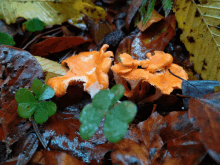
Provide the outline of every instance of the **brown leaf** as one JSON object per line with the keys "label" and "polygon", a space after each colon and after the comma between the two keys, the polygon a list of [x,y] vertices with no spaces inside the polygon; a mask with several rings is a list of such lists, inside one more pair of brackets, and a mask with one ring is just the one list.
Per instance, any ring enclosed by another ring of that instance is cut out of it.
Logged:
{"label": "brown leaf", "polygon": [[42,42],[35,44],[32,46],[30,51],[33,55],[42,56],[43,56],[58,52],[77,46],[86,42],[92,41],[90,38],[78,36],[73,36],[69,37],[51,37],[47,39]]}
{"label": "brown leaf", "polygon": [[82,162],[68,154],[63,152],[53,151],[43,151],[44,158],[45,160],[45,164],[50,165],[68,165],[72,164],[82,165],[86,164]]}
{"label": "brown leaf", "polygon": [[126,28],[129,32],[129,29],[131,22],[139,8],[141,6],[142,0],[132,0],[132,2],[129,7],[127,16],[125,22],[126,20],[125,24],[126,22]]}
{"label": "brown leaf", "polygon": [[17,141],[24,134],[28,128],[32,125],[29,123],[24,124],[25,120],[18,116],[17,109],[18,105],[15,99],[15,95],[16,91],[20,88],[30,88],[32,84],[33,79],[40,78],[43,76],[43,72],[40,66],[37,61],[29,52],[16,48],[8,46],[3,46],[3,44],[0,48],[0,90],[1,88],[0,94],[1,98],[0,99],[0,118],[1,122],[0,127],[0,141],[5,141],[7,137],[9,144],[10,145]]}
{"label": "brown leaf", "polygon": [[90,18],[86,16],[83,19],[86,24],[89,31],[89,32],[93,38],[96,44],[100,44],[98,43],[109,33],[114,31],[114,29],[107,23],[109,22],[101,22],[101,21],[97,23],[96,23]]}
{"label": "brown leaf", "polygon": [[171,15],[169,16],[160,22],[152,25],[144,32],[139,32],[136,36],[136,37],[133,41],[131,47],[131,54],[133,58],[140,60],[141,60],[148,58],[144,55],[149,52],[153,53],[154,50],[163,51],[166,46],[176,33],[175,28],[176,20],[174,15]]}
{"label": "brown leaf", "polygon": [[147,149],[144,145],[140,144],[128,139],[123,139],[122,141],[116,144],[111,154],[112,163],[115,164],[125,165],[130,164],[151,164],[150,157],[149,153]]}
{"label": "brown leaf", "polygon": [[156,112],[154,112],[148,119],[143,122],[139,123],[138,126],[141,132],[143,141],[148,150],[150,154],[150,158],[153,159],[152,161],[158,157],[160,152],[160,150],[164,143],[161,138],[159,134],[159,133],[161,130],[161,129],[166,127],[166,120],[161,115]]}
{"label": "brown leaf", "polygon": [[30,160],[36,151],[38,147],[39,141],[37,135],[35,133],[31,133],[27,135],[22,137],[18,142],[14,148],[14,157],[17,157],[17,164],[27,164]]}
{"label": "brown leaf", "polygon": [[162,15],[161,15],[154,9],[148,21],[144,24],[142,23],[143,21],[142,19],[137,25],[138,29],[143,32],[144,31],[150,26],[154,23],[158,22],[164,18]]}
{"label": "brown leaf", "polygon": [[198,126],[200,129],[200,133],[202,141],[208,152],[216,162],[220,163],[220,141],[219,143],[220,136],[219,132],[220,132],[220,92],[216,93],[210,94],[209,95],[205,95],[204,98],[196,98],[198,99],[191,98],[189,102],[189,117],[195,126]]}
{"label": "brown leaf", "polygon": [[[104,136],[103,129],[103,122],[102,124],[102,128],[99,128],[97,132],[87,141],[83,140],[80,136],[79,132],[80,124],[79,120],[73,115],[71,114],[64,114],[56,113],[55,115],[51,116],[43,128],[46,131],[42,134],[45,139],[46,139],[47,143],[49,143],[49,148],[53,150],[56,150],[63,151],[89,164],[92,160],[95,164],[103,159],[104,159],[105,152],[106,152],[110,151],[109,146],[102,146],[102,144],[106,145],[105,144],[107,140]],[[98,148],[102,148],[102,152],[98,152]],[[97,146],[97,144],[101,145],[97,148],[96,144]],[[96,153],[96,155],[93,154]]]}

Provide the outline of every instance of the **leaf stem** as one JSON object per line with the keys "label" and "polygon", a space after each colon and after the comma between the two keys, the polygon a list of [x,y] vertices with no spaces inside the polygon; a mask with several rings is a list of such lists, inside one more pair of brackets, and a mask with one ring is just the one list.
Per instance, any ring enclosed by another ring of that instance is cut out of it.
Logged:
{"label": "leaf stem", "polygon": [[50,151],[50,149],[46,147],[48,146],[46,144],[44,140],[44,139],[40,133],[39,129],[34,119],[30,117],[29,119],[32,123],[34,130],[42,145],[43,145],[44,149]]}

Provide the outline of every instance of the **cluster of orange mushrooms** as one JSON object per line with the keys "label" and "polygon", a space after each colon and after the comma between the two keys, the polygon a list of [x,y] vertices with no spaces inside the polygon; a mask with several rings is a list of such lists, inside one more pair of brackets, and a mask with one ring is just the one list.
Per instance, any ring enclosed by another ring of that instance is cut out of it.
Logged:
{"label": "cluster of orange mushrooms", "polygon": [[[105,89],[109,87],[109,79],[108,74],[110,67],[113,72],[114,77],[116,84],[121,84],[125,87],[125,91],[124,95],[130,100],[134,101],[145,100],[145,102],[150,102],[155,100],[162,96],[163,93],[168,95],[175,89],[182,89],[182,80],[172,75],[168,70],[169,69],[174,74],[182,78],[187,80],[188,78],[187,74],[182,67],[172,63],[173,59],[172,55],[165,53],[161,51],[154,51],[154,56],[150,53],[146,53],[146,60],[135,60],[128,54],[124,53],[120,55],[121,62],[115,63],[112,67],[113,56],[114,58],[113,52],[109,51],[106,51],[109,46],[105,43],[99,51],[83,52],[62,61],[61,65],[66,65],[69,67],[69,71],[65,75],[61,77],[56,77],[52,78],[47,81],[47,85],[51,86],[55,91],[55,95],[58,97],[65,95],[68,86],[74,84],[83,83],[84,87],[84,91],[88,92],[92,98],[99,91],[102,89]],[[156,89],[156,93],[146,98],[146,94],[151,86],[154,86]]]}

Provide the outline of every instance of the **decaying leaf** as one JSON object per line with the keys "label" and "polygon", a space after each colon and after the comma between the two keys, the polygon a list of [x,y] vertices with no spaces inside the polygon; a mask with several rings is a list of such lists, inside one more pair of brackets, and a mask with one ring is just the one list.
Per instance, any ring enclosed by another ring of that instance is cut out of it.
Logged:
{"label": "decaying leaf", "polygon": [[151,25],[154,23],[158,22],[165,17],[163,17],[163,16],[159,14],[156,10],[152,10],[154,11],[152,12],[150,17],[148,21],[143,24],[143,18],[137,25],[137,26],[139,29],[139,30],[143,32],[144,31]]}
{"label": "decaying leaf", "polygon": [[77,55],[71,57],[66,60],[62,61],[62,65],[63,65],[67,64],[70,70],[62,77],[58,77],[52,78],[47,81],[47,85],[51,86],[55,91],[55,96],[59,97],[63,96],[66,92],[68,86],[72,84],[75,84],[84,83],[84,90],[88,92],[92,97],[100,90],[103,89],[108,88],[109,81],[108,76],[107,74],[110,68],[112,61],[111,57],[113,57],[113,53],[110,51],[105,52],[108,47],[107,43],[103,45],[99,52],[97,51],[87,52],[83,52]]}
{"label": "decaying leaf", "polygon": [[62,3],[46,2],[40,2],[37,0],[30,2],[25,2],[25,3],[21,1],[17,2],[1,1],[0,3],[2,7],[0,11],[0,15],[2,15],[5,20],[7,24],[14,23],[16,22],[16,18],[20,17],[24,17],[26,19],[38,17],[41,21],[45,22],[48,25],[53,25],[60,24],[70,19],[73,24],[77,25],[78,22],[82,22],[83,15],[87,15],[91,17],[96,20],[105,19],[106,14],[105,13],[104,9],[98,6],[96,6],[89,0],[76,0],[69,2]]}
{"label": "decaying leaf", "polygon": [[31,125],[27,123],[22,125],[21,122],[27,121],[18,116],[17,109],[18,105],[15,99],[15,95],[16,91],[20,88],[30,88],[32,84],[33,79],[42,78],[43,74],[42,68],[38,63],[36,59],[29,53],[20,49],[8,46],[0,46],[0,90],[0,110],[1,108],[0,115],[0,119],[1,123],[0,128],[0,140],[5,142],[6,138],[9,139],[9,145],[13,144],[14,142],[18,140]]}
{"label": "decaying leaf", "polygon": [[63,76],[67,73],[68,69],[64,66],[63,66],[60,64],[54,61],[44,58],[37,56],[35,56],[35,57],[40,65],[41,65],[42,69],[44,72],[45,78],[45,82],[47,82],[50,78],[59,76]]}
{"label": "decaying leaf", "polygon": [[64,50],[68,49],[72,47],[75,47],[86,42],[92,41],[92,39],[86,37],[76,36],[67,37],[63,36],[64,37],[50,37],[42,42],[34,44],[31,48],[30,53],[37,56],[45,56],[53,53],[60,52]]}
{"label": "decaying leaf", "polygon": [[152,24],[147,30],[143,32],[139,32],[136,36],[132,43],[131,48],[131,54],[133,58],[141,60],[146,59],[146,53],[156,51],[154,50],[163,51],[166,46],[176,33],[175,29],[176,23],[175,16],[173,15],[171,15],[169,16],[163,20],[161,22]]}
{"label": "decaying leaf", "polygon": [[179,28],[181,28],[183,31],[180,38],[185,45],[187,49],[191,55],[190,59],[194,64],[194,68],[197,73],[200,74],[203,79],[208,80],[220,80],[220,68],[219,70],[220,64],[220,29],[219,31],[220,18],[219,14],[220,10],[220,1],[197,1],[195,4],[195,0],[176,0],[174,3],[173,9],[175,13]]}
{"label": "decaying leaf", "polygon": [[220,133],[220,92],[216,92],[218,93],[209,94],[204,96],[204,98],[191,98],[189,102],[189,117],[194,125],[199,127],[200,129],[200,134],[202,141],[208,152],[217,163],[220,163],[220,145],[219,141],[220,137],[219,131]]}

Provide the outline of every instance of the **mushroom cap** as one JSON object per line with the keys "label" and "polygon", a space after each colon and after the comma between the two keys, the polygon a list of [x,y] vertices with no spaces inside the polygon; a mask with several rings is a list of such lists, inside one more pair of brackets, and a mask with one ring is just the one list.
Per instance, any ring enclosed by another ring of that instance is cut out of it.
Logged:
{"label": "mushroom cap", "polygon": [[63,96],[66,92],[68,86],[71,85],[80,83],[84,83],[84,90],[88,92],[92,97],[100,90],[103,89],[108,88],[109,82],[108,76],[107,74],[109,70],[112,63],[113,52],[109,51],[105,52],[109,46],[105,44],[101,47],[100,51],[84,52],[80,53],[77,55],[70,57],[67,59],[62,61],[61,65],[67,65],[69,68],[69,70],[64,76],[60,77],[56,77],[52,78],[47,81],[47,85],[51,86],[55,91],[55,96],[59,97]]}
{"label": "mushroom cap", "polygon": [[[154,51],[154,55],[147,53],[146,55],[149,59],[140,61],[134,59],[128,54],[124,53],[120,55],[121,63],[118,63],[111,67],[114,74],[115,82],[124,85],[126,91],[124,95],[128,97],[128,98],[132,100],[137,100],[145,98],[145,93],[146,89],[152,85],[158,89],[157,96],[162,96],[160,95],[165,94],[169,94],[175,89],[182,89],[182,80],[172,75],[168,70],[169,69],[176,75],[184,79],[188,79],[188,75],[183,69],[183,68],[175,64],[172,64],[173,60],[172,54],[165,53],[161,51]],[[143,68],[138,68],[139,65]],[[156,99],[157,97],[153,97]]]}

